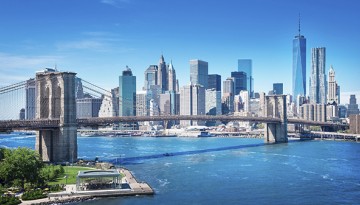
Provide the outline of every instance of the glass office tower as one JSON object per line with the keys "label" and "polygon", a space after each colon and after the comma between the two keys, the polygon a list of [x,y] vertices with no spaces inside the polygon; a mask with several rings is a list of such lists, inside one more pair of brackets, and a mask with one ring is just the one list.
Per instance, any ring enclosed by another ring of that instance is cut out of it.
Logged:
{"label": "glass office tower", "polygon": [[306,38],[302,35],[300,33],[300,23],[299,25],[299,35],[294,37],[296,38],[293,41],[293,87],[292,85],[293,97],[294,101],[296,101],[298,95],[302,96],[306,96]]}
{"label": "glass office tower", "polygon": [[126,69],[122,72],[122,76],[119,76],[119,116],[134,116],[136,115],[136,111],[135,107],[136,103],[136,76],[133,76],[131,69],[127,66],[126,65]]}
{"label": "glass office tower", "polygon": [[253,82],[254,80],[252,74],[252,60],[250,59],[238,59],[238,71],[241,72],[245,72],[246,74],[246,90],[249,91],[250,97],[253,97],[254,95],[254,86]]}
{"label": "glass office tower", "polygon": [[196,60],[190,60],[190,81],[192,85],[202,85],[206,90],[208,86],[208,62],[200,60],[194,59]]}
{"label": "glass office tower", "polygon": [[310,103],[314,103],[315,104],[319,103],[322,104],[326,104],[327,102],[327,92],[326,85],[327,87],[325,70],[326,56],[326,49],[323,47],[320,48],[312,48],[312,69],[310,75],[310,82],[309,89]]}

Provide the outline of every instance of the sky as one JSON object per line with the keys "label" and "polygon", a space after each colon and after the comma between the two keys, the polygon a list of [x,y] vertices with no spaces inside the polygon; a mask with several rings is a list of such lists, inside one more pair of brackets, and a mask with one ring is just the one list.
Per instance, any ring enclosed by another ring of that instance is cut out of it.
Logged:
{"label": "sky", "polygon": [[360,102],[360,11],[360,0],[237,0],[183,0],[179,1],[157,0],[0,0],[0,87],[25,80],[35,76],[35,72],[47,67],[56,67],[60,70],[76,72],[77,76],[104,88],[110,89],[118,86],[118,77],[128,65],[137,79],[137,89],[140,90],[144,84],[144,72],[151,64],[157,64],[162,53],[166,62],[172,61],[181,86],[190,83],[189,59],[200,59],[209,62],[209,74],[220,74],[223,80],[230,76],[231,71],[237,71],[237,59],[253,59],[254,92],[267,92],[272,89],[272,83],[284,83],[284,93],[292,93],[292,41],[298,33],[299,12],[301,16],[301,34],[307,38],[307,80],[311,71],[311,47],[326,47],[326,73],[332,64],[336,73],[336,79],[341,88],[341,103],[348,103],[349,95],[356,94]]}

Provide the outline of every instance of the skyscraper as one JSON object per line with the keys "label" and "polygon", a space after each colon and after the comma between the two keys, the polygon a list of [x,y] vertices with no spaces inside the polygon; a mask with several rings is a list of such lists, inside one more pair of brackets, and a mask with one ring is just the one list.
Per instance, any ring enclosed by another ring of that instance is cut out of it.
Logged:
{"label": "skyscraper", "polygon": [[245,72],[246,74],[246,90],[248,90],[250,94],[250,97],[254,97],[254,80],[252,74],[252,60],[250,59],[238,59],[238,71],[241,72]]}
{"label": "skyscraper", "polygon": [[295,102],[296,100],[298,95],[302,96],[306,96],[306,38],[302,35],[300,33],[300,18],[299,20],[299,30],[298,28],[299,33],[295,38],[293,41],[293,80],[292,78],[293,84],[292,83],[293,98]]}
{"label": "skyscraper", "polygon": [[327,98],[326,91],[326,83],[325,64],[326,60],[325,55],[326,57],[326,51],[324,47],[320,47],[322,48],[313,48],[312,51],[312,69],[310,79],[310,103],[316,104],[318,103],[322,104],[326,104],[327,103],[326,96]]}
{"label": "skyscraper", "polygon": [[[214,88],[210,88],[212,89],[206,89],[205,94],[205,109],[206,115],[221,115],[222,113],[221,93],[221,91],[218,91]],[[216,125],[216,121],[206,121],[206,125],[209,126],[214,126]]]}
{"label": "skyscraper", "polygon": [[30,79],[26,81],[26,105],[25,109],[26,115],[26,119],[35,119],[35,113],[36,109],[35,104],[36,99],[35,90],[35,79]]}
{"label": "skyscraper", "polygon": [[[205,89],[203,86],[196,84],[198,85],[188,85],[181,87],[180,92],[180,114],[183,115],[205,115]],[[185,126],[194,125],[203,125],[206,123],[201,121],[183,120],[182,122],[181,120],[181,125]]]}
{"label": "skyscraper", "polygon": [[338,91],[339,89],[336,81],[335,80],[335,72],[332,66],[331,66],[329,71],[328,78],[328,89],[327,94],[328,92],[327,100],[327,104],[334,104],[334,103],[338,105],[339,103],[338,95]]}
{"label": "skyscraper", "polygon": [[248,91],[244,90],[240,91],[239,95],[240,95],[243,106],[243,112],[247,112],[246,113],[250,111],[250,100]]}
{"label": "skyscraper", "polygon": [[134,116],[136,113],[135,104],[136,106],[136,76],[133,76],[131,69],[127,66],[126,65],[126,69],[122,72],[122,76],[119,76],[119,116]]}
{"label": "skyscraper", "polygon": [[163,56],[162,54],[159,61],[158,72],[158,86],[159,84],[163,92],[167,90],[168,90],[168,73],[165,61]]}
{"label": "skyscraper", "polygon": [[235,78],[234,85],[234,94],[237,95],[243,90],[248,90],[247,87],[247,76],[246,72],[240,71],[233,71],[235,72],[231,72],[231,76],[234,80]]}
{"label": "skyscraper", "polygon": [[150,100],[148,91],[137,91],[136,94],[136,116],[148,116],[149,114],[149,108]]}
{"label": "skyscraper", "polygon": [[216,91],[220,91],[221,93],[221,75],[215,74],[209,74],[208,77],[208,85],[207,89],[215,89]]}
{"label": "skyscraper", "polygon": [[223,82],[223,89],[222,106],[222,110],[223,114],[226,114],[234,112],[234,78],[228,78],[224,81]]}
{"label": "skyscraper", "polygon": [[75,77],[75,98],[78,99],[84,98],[84,95],[82,83],[81,79],[77,77]]}
{"label": "skyscraper", "polygon": [[350,117],[350,115],[355,115],[359,114],[359,110],[358,105],[356,101],[356,96],[354,95],[350,95],[349,103],[347,111],[347,117]]}
{"label": "skyscraper", "polygon": [[153,85],[157,85],[158,83],[158,66],[156,65],[151,65],[145,70],[144,75],[145,73],[145,79],[144,86],[143,90],[150,90],[151,86]]}
{"label": "skyscraper", "polygon": [[273,83],[273,94],[278,95],[282,95],[283,93],[283,83]]}
{"label": "skyscraper", "polygon": [[212,88],[210,89],[206,89],[205,94],[205,110],[207,115],[220,115],[222,114],[221,103],[221,91],[217,91],[216,89]]}
{"label": "skyscraper", "polygon": [[94,98],[89,95],[90,96],[84,96],[84,98],[82,98],[76,99],[76,117],[79,118],[98,117],[99,115],[100,108],[102,104],[103,99],[99,98]]}
{"label": "skyscraper", "polygon": [[192,85],[201,85],[206,89],[207,89],[208,83],[208,62],[195,59],[197,60],[190,60],[190,81]]}
{"label": "skyscraper", "polygon": [[172,61],[171,61],[168,67],[168,90],[171,91],[176,91],[176,73],[172,63]]}

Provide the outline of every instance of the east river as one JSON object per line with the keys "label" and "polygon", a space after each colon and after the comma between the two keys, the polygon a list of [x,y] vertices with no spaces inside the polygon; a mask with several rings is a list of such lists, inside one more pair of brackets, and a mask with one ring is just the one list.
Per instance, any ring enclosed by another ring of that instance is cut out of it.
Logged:
{"label": "east river", "polygon": [[[146,181],[157,193],[153,196],[143,196],[107,198],[84,202],[82,204],[92,205],[139,204],[297,204],[360,204],[360,143],[337,141],[298,141],[285,144],[265,145],[262,139],[222,138],[182,138],[120,137],[116,138],[106,137],[78,137],[79,158],[103,160],[118,163],[132,171],[136,178],[140,181]],[[19,135],[13,134],[11,135],[0,135],[0,147],[14,148],[20,146],[34,148],[35,142],[35,136]]]}

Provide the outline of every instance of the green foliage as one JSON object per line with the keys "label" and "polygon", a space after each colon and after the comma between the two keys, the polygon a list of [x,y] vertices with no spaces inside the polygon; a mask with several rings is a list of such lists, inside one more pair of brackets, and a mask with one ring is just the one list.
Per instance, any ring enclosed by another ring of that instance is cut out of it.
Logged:
{"label": "green foliage", "polygon": [[263,123],[260,123],[256,124],[255,128],[258,129],[263,129],[264,128],[264,124]]}
{"label": "green foliage", "polygon": [[53,181],[54,181],[65,173],[64,168],[60,165],[50,165],[43,167],[41,170],[41,175],[43,179],[48,182]]}
{"label": "green foliage", "polygon": [[84,167],[78,166],[65,166],[63,167],[64,171],[64,174],[60,175],[60,177],[58,177],[56,181],[52,181],[48,183],[49,185],[60,184],[76,184],[76,177],[78,173],[78,171],[85,170],[93,170],[93,168]]}
{"label": "green foliage", "polygon": [[42,180],[40,176],[40,171],[43,166],[43,162],[41,160],[39,156],[35,151],[28,148],[18,148],[13,150],[7,149],[2,152],[4,156],[0,164],[0,181],[5,184],[12,186],[17,186],[23,188],[25,187],[25,183],[29,183],[31,185],[39,184]]}
{"label": "green foliage", "polygon": [[3,205],[16,205],[21,203],[20,199],[18,197],[10,196],[0,196],[0,204]]}
{"label": "green foliage", "polygon": [[313,131],[321,131],[321,127],[319,126],[310,126],[310,130]]}
{"label": "green foliage", "polygon": [[6,149],[4,148],[0,148],[0,163],[5,156],[5,153]]}
{"label": "green foliage", "polygon": [[40,189],[36,189],[38,190],[33,190],[25,192],[23,194],[21,198],[23,199],[21,200],[33,200],[38,199],[45,198],[48,196],[42,192],[44,191]]}
{"label": "green foliage", "polygon": [[50,192],[55,192],[62,191],[63,190],[63,186],[59,184],[55,184],[50,186],[49,187]]}

